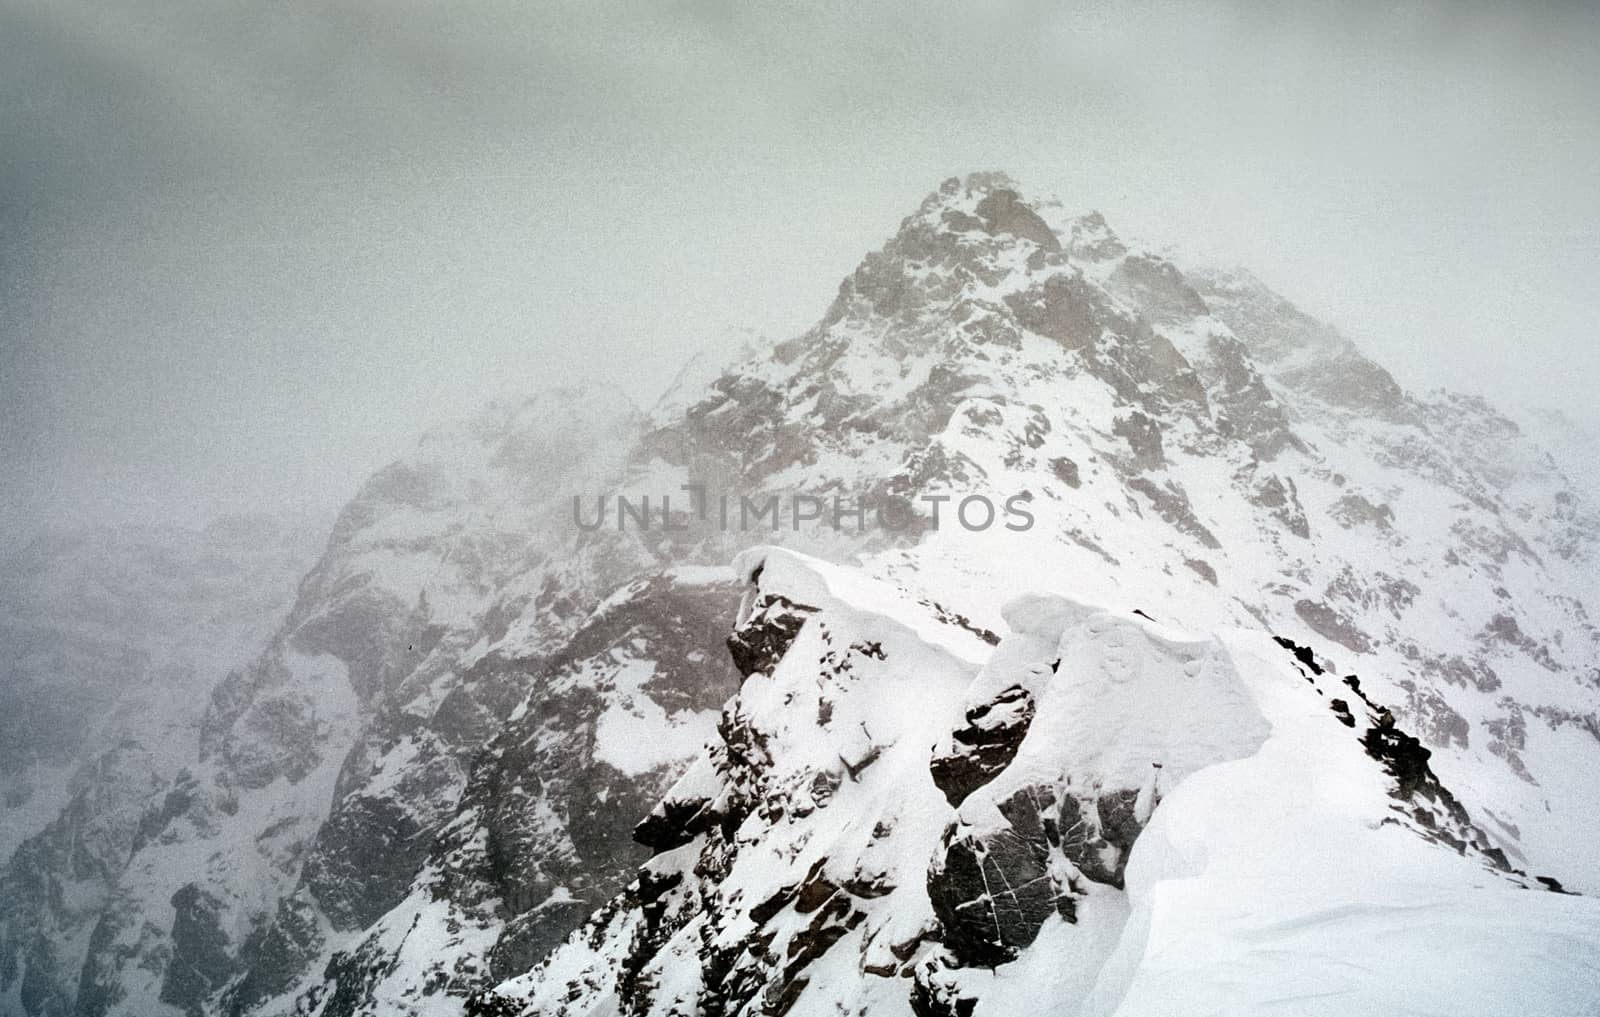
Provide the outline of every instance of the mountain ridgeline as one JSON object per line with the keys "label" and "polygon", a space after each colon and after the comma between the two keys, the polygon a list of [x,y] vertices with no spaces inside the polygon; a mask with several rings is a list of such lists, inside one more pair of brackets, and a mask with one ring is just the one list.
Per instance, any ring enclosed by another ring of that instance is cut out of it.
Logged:
{"label": "mountain ridgeline", "polygon": [[[1477,396],[1409,393],[1347,339],[1242,272],[1189,267],[1126,243],[1102,217],[1027,198],[1002,174],[946,180],[849,276],[812,330],[714,364],[694,362],[649,413],[595,389],[553,389],[426,435],[413,453],[374,475],[344,510],[278,629],[210,692],[174,763],[147,780],[104,779],[22,839],[0,877],[0,1015],[771,1014],[1252,1013],[1293,997],[1310,1013],[1582,1013],[1600,1008],[1600,812],[1591,781],[1600,764],[1600,509],[1517,424]],[[916,509],[907,526],[835,526],[831,511],[754,530],[720,526],[705,499],[796,496]],[[671,526],[577,526],[573,499],[670,494]],[[958,526],[954,507],[972,495],[1026,509],[1028,528]]]}

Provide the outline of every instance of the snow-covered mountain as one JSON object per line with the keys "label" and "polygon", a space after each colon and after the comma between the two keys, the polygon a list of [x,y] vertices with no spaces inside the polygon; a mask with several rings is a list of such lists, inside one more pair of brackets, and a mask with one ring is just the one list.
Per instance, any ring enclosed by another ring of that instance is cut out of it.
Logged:
{"label": "snow-covered mountain", "polygon": [[130,738],[158,751],[178,748],[191,739],[199,702],[222,673],[255,650],[287,608],[320,536],[309,522],[263,517],[226,517],[203,529],[128,526],[46,532],[12,552],[0,566],[0,641],[7,647],[0,684],[0,778],[5,793],[0,856],[8,858],[19,842],[53,818],[72,771],[100,749]]}
{"label": "snow-covered mountain", "polygon": [[[1121,240],[1101,217],[1026,198],[1001,174],[943,184],[848,279],[813,330],[717,364],[696,362],[647,414],[593,391],[555,391],[438,432],[371,480],[345,512],[282,627],[209,697],[193,764],[157,797],[86,938],[44,931],[0,957],[5,1014],[825,1013],[1112,1013],[1257,1012],[1303,999],[1303,1012],[1490,1012],[1514,990],[1522,1012],[1583,1013],[1599,984],[1593,899],[1546,889],[1600,892],[1600,703],[1597,508],[1537,443],[1481,399],[1408,393],[1345,338],[1239,271],[1188,270]],[[1396,962],[1425,972],[1399,984],[1383,975]],[[7,905],[8,930],[34,920]]]}
{"label": "snow-covered mountain", "polygon": [[657,853],[624,892],[536,970],[474,1001],[475,1014],[902,1014],[928,1017],[1045,1012],[1100,1014],[1258,1013],[1337,1014],[1593,1012],[1600,959],[1600,901],[1563,894],[1515,869],[1428,766],[1428,752],[1360,688],[1317,665],[1313,651],[1259,630],[1198,635],[1047,594],[1015,599],[1002,611],[1007,633],[996,646],[937,606],[856,573],[774,548],[741,559],[752,585],[734,639],[771,648],[724,711],[719,740],[674,787],[638,830]]}
{"label": "snow-covered mountain", "polygon": [[1412,397],[1333,329],[1311,320],[1244,272],[1184,274],[1166,260],[1128,248],[1097,215],[1067,217],[1052,203],[1024,204],[1003,177],[949,181],[849,278],[819,327],[711,383],[703,401],[645,438],[647,455],[713,487],[746,491],[897,491],[914,498],[939,492],[1024,496],[1036,523],[1021,534],[997,524],[975,533],[954,522],[951,502],[937,531],[868,561],[869,569],[946,600],[950,589],[983,592],[969,612],[996,627],[1004,598],[1040,588],[1184,621],[1188,627],[1251,625],[1324,646],[1343,665],[1364,664],[1383,694],[1442,754],[1439,762],[1457,782],[1490,789],[1508,851],[1534,850],[1573,882],[1600,886],[1588,810],[1558,810],[1596,746],[1595,544],[1600,517],[1542,450],[1482,400],[1442,393]]}
{"label": "snow-covered mountain", "polygon": [[[704,400],[646,440],[662,459],[752,489],[1025,495],[1035,524],[1025,532],[944,524],[909,545],[869,553],[856,575],[785,557],[744,563],[756,586],[735,642],[765,645],[709,750],[636,834],[659,852],[632,885],[545,964],[476,1001],[479,1013],[1158,1013],[1590,1012],[1600,1007],[1597,908],[1540,887],[1600,888],[1592,775],[1598,758],[1594,510],[1541,449],[1483,401],[1444,393],[1412,397],[1336,331],[1307,317],[1244,272],[1189,272],[1121,242],[1102,219],[1024,203],[1004,179],[951,180],[848,280],[818,328],[712,383]],[[707,457],[719,433],[742,436],[730,455]],[[992,653],[967,631],[1006,633]]]}
{"label": "snow-covered mountain", "polygon": [[613,585],[637,570],[623,553],[571,549],[566,531],[548,525],[552,506],[629,441],[632,409],[557,390],[519,405],[495,405],[468,423],[427,434],[414,455],[375,474],[340,515],[322,558],[302,581],[293,607],[256,657],[217,685],[205,704],[194,761],[147,810],[126,864],[106,877],[114,888],[97,916],[80,967],[61,966],[47,984],[24,955],[14,969],[30,1012],[136,1013],[192,1011],[231,981],[230,1007],[253,1006],[292,986],[339,936],[366,927],[406,897],[411,880],[459,800],[470,761],[526,691],[518,661],[558,650],[581,620],[565,591]]}
{"label": "snow-covered mountain", "polygon": [[195,755],[199,723],[207,695],[222,674],[251,655],[284,615],[323,535],[308,520],[253,516],[224,518],[203,529],[127,526],[48,532],[17,549],[0,567],[0,643],[6,648],[0,692],[0,786],[4,793],[0,832],[0,970],[17,971],[22,957],[33,974],[30,991],[60,977],[76,980],[101,905],[137,837],[142,817]]}

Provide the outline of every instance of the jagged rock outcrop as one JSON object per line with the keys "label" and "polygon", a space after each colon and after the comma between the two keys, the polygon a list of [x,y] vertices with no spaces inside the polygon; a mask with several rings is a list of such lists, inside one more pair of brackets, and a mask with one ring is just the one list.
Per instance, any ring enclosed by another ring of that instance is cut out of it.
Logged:
{"label": "jagged rock outcrop", "polygon": [[930,768],[935,785],[943,792],[952,807],[958,807],[971,793],[984,785],[1011,762],[1027,732],[1035,711],[1031,694],[1019,686],[1011,686],[997,694],[992,700],[967,711],[964,725],[953,732],[949,746],[934,756]]}

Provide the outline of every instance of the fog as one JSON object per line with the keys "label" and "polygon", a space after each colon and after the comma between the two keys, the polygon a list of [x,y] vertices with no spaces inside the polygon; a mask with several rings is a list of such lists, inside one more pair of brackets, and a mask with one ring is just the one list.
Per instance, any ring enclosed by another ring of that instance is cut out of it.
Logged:
{"label": "fog", "polygon": [[124,520],[200,522],[220,512],[257,509],[329,512],[427,425],[467,413],[487,399],[581,378],[617,386],[647,405],[684,357],[740,328],[792,335],[819,317],[842,276],[945,176],[996,167],[1078,209],[1099,208],[1121,233],[1248,267],[1304,307],[1339,324],[1411,388],[1446,386],[1561,409],[1593,425],[1600,248],[1600,14],[1588,6],[1316,5],[1293,17],[1266,5],[976,3],[956,9],[901,3],[447,3],[442,0],[207,0],[0,0],[0,525],[9,540],[40,526]]}

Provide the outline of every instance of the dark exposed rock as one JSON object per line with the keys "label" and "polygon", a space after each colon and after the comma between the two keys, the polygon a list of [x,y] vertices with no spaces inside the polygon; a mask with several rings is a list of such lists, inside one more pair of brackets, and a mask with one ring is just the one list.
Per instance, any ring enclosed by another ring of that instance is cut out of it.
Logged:
{"label": "dark exposed rock", "polygon": [[1484,627],[1482,638],[1485,642],[1497,642],[1516,647],[1547,669],[1554,671],[1559,670],[1547,647],[1534,640],[1525,634],[1514,616],[1504,613],[1498,613]]}
{"label": "dark exposed rock", "polygon": [[1301,599],[1294,604],[1296,613],[1316,633],[1358,653],[1370,652],[1371,641],[1346,617],[1335,609],[1324,603]]}
{"label": "dark exposed rock", "polygon": [[1408,420],[1409,413],[1403,390],[1385,370],[1362,355],[1352,343],[1334,329],[1306,315],[1246,272],[1187,272],[1187,278],[1212,311],[1248,346],[1251,353],[1277,383],[1334,405],[1395,422]]}
{"label": "dark exposed rock", "polygon": [[1119,888],[1123,887],[1123,876],[1128,856],[1141,829],[1134,814],[1139,791],[1130,789],[1081,798],[1070,793],[1063,796],[1056,821],[1063,853],[1087,878]]}
{"label": "dark exposed rock", "polygon": [[195,806],[199,791],[196,780],[188,770],[183,770],[174,779],[172,787],[163,798],[159,809],[147,811],[141,818],[130,852],[137,853],[145,844],[157,839],[170,824]]}
{"label": "dark exposed rock", "polygon": [[1526,747],[1526,719],[1520,707],[1503,699],[1500,704],[1505,711],[1503,715],[1489,720],[1485,726],[1490,736],[1489,747],[1490,752],[1505,760],[1519,776],[1532,783],[1532,776],[1527,771],[1520,754]]}
{"label": "dark exposed rock", "polygon": [[1405,609],[1412,604],[1421,591],[1414,583],[1380,571],[1369,575],[1358,574],[1352,567],[1345,565],[1325,587],[1324,594],[1329,601],[1340,601],[1367,610],[1387,610],[1397,619],[1401,618]]}
{"label": "dark exposed rock", "polygon": [[107,979],[97,956],[116,953],[117,940],[131,923],[136,929],[145,916],[125,914],[115,907],[114,880],[127,861],[141,829],[149,829],[152,809],[144,808],[156,784],[153,754],[132,740],[124,740],[106,750],[82,771],[62,812],[42,830],[22,843],[0,873],[0,985],[20,994],[28,1014],[106,1013],[124,994],[120,986]]}
{"label": "dark exposed rock", "polygon": [[1119,417],[1113,422],[1112,432],[1127,442],[1132,453],[1133,469],[1140,471],[1160,469],[1165,463],[1160,427],[1153,419],[1142,413],[1136,412],[1125,417]]}
{"label": "dark exposed rock", "polygon": [[1054,457],[1050,461],[1051,470],[1056,477],[1073,489],[1079,488],[1081,483],[1077,464],[1068,457]]}
{"label": "dark exposed rock", "polygon": [[1102,214],[1097,211],[1092,211],[1072,221],[1070,228],[1069,248],[1073,257],[1094,261],[1102,261],[1119,257],[1128,252],[1128,248],[1112,230]]}
{"label": "dark exposed rock", "polygon": [[467,1000],[464,1011],[465,1017],[524,1017],[527,1009],[526,1004],[521,1001],[505,997],[493,991],[487,991],[470,996]]}
{"label": "dark exposed rock", "polygon": [[[1429,763],[1431,752],[1415,737],[1396,726],[1393,713],[1366,695],[1357,676],[1348,674],[1340,682],[1355,698],[1355,702],[1331,696],[1328,706],[1344,725],[1363,731],[1358,738],[1367,755],[1379,763],[1394,782],[1390,791],[1397,820],[1424,838],[1475,858],[1493,869],[1520,877],[1526,875],[1512,868],[1503,851],[1495,844],[1433,772]],[[1315,663],[1313,650],[1281,637],[1274,637],[1279,644],[1292,652],[1308,672],[1306,680],[1314,682],[1326,672]]]}
{"label": "dark exposed rock", "polygon": [[1220,433],[1246,442],[1259,460],[1269,462],[1289,448],[1304,449],[1304,445],[1290,428],[1286,408],[1277,399],[1251,360],[1245,344],[1232,336],[1213,335],[1207,342],[1207,357],[1201,369],[1210,399],[1217,412],[1217,426]]}
{"label": "dark exposed rock", "polygon": [[1186,558],[1184,562],[1185,565],[1212,585],[1217,585],[1217,576],[1213,567],[1207,562],[1200,559]]}
{"label": "dark exposed rock", "polygon": [[1172,480],[1159,487],[1147,477],[1134,477],[1127,481],[1128,488],[1144,495],[1161,518],[1180,532],[1193,538],[1206,548],[1215,550],[1222,546],[1213,533],[1196,518],[1186,492]]}
{"label": "dark exposed rock", "polygon": [[530,969],[570,935],[573,929],[578,928],[594,909],[594,901],[574,899],[561,902],[548,901],[509,920],[491,950],[487,959],[492,979],[508,978]]}
{"label": "dark exposed rock", "polygon": [[987,783],[1011,762],[1027,732],[1035,711],[1032,695],[1020,686],[1012,686],[997,694],[993,700],[967,710],[965,726],[953,732],[951,741],[945,749],[935,754],[930,764],[933,780],[953,807],[958,807],[973,791]]}
{"label": "dark exposed rock", "polygon": [[1320,675],[1324,673],[1324,669],[1316,662],[1314,652],[1311,647],[1298,644],[1286,637],[1274,636],[1274,641],[1292,653],[1300,663],[1314,675]]}
{"label": "dark exposed rock", "polygon": [[1471,728],[1465,718],[1457,711],[1436,690],[1419,688],[1411,679],[1403,679],[1398,684],[1406,693],[1405,713],[1417,723],[1418,733],[1429,742],[1438,746],[1457,745],[1462,748],[1469,748]]}
{"label": "dark exposed rock", "polygon": [[1335,405],[1373,414],[1392,421],[1401,421],[1406,418],[1405,393],[1387,370],[1351,349],[1331,357],[1330,361],[1300,368],[1278,371],[1275,376],[1284,382]]}
{"label": "dark exposed rock", "polygon": [[303,696],[291,687],[287,670],[278,658],[270,657],[229,675],[213,692],[201,728],[201,756],[219,758],[228,766],[233,782],[245,789],[263,788],[281,777],[297,783],[321,762],[321,748],[315,716]]}
{"label": "dark exposed rock", "polygon": [[359,1017],[369,1012],[373,986],[392,969],[395,959],[385,956],[378,945],[368,940],[355,950],[333,955],[323,973],[323,986],[314,992],[314,1004],[321,1008],[317,1011],[322,1017]]}
{"label": "dark exposed rock", "polygon": [[248,936],[239,956],[248,963],[248,970],[224,992],[219,1012],[230,1017],[239,1017],[265,1001],[293,987],[304,967],[320,953],[323,938],[315,909],[303,892],[281,900],[271,923]]}
{"label": "dark exposed rock", "polygon": [[[229,666],[259,647],[293,596],[296,581],[312,563],[325,534],[266,516],[228,516],[205,527],[96,525],[90,529],[52,525],[34,535],[32,525],[12,529],[0,575],[0,693],[0,866],[22,839],[39,832],[56,812],[13,812],[43,789],[39,772],[89,763],[127,736],[143,744],[191,728],[204,708],[208,693]],[[0,999],[9,984],[0,976]]]}
{"label": "dark exposed rock", "polygon": [[1376,721],[1360,738],[1369,756],[1381,763],[1396,783],[1391,796],[1408,806],[1413,828],[1429,839],[1448,846],[1463,854],[1471,853],[1488,865],[1503,872],[1512,871],[1504,853],[1490,841],[1451,792],[1441,784],[1429,765],[1430,752],[1419,740],[1396,727],[1388,710],[1381,710]]}
{"label": "dark exposed rock", "polygon": [[1097,341],[1104,330],[1103,299],[1094,288],[1079,276],[1055,275],[1046,280],[1042,285],[1022,294],[1015,294],[1007,298],[1007,304],[1023,327],[1057,341],[1068,349],[1081,349]]}
{"label": "dark exposed rock", "polygon": [[1528,712],[1542,719],[1554,730],[1564,725],[1571,725],[1585,732],[1596,741],[1600,743],[1600,713],[1581,713],[1553,706],[1538,705],[1530,708]]}
{"label": "dark exposed rock", "polygon": [[1393,508],[1386,504],[1375,504],[1360,494],[1352,494],[1343,495],[1329,509],[1329,515],[1347,529],[1357,525],[1370,525],[1382,530],[1391,529],[1394,518]]}
{"label": "dark exposed rock", "polygon": [[960,994],[957,984],[948,975],[949,967],[942,957],[934,956],[914,968],[908,1001],[913,1013],[918,1017],[972,1017],[978,1000]]}
{"label": "dark exposed rock", "polygon": [[875,899],[893,892],[897,887],[882,874],[867,874],[858,872],[844,882],[842,888],[852,896],[865,900]]}
{"label": "dark exposed rock", "polygon": [[1271,475],[1257,486],[1251,497],[1254,504],[1269,509],[1277,520],[1290,532],[1302,538],[1310,538],[1309,522],[1299,500],[1293,480]]}
{"label": "dark exposed rock", "polygon": [[633,828],[632,837],[636,842],[649,848],[656,853],[667,851],[688,843],[711,826],[716,821],[709,808],[709,800],[703,798],[683,800],[669,798],[664,799],[642,820]]}
{"label": "dark exposed rock", "polygon": [[[687,792],[634,823],[674,775],[623,773],[593,758],[592,737],[606,678],[556,690],[563,662],[545,657],[570,631],[519,661],[488,657],[440,685],[442,699],[412,698],[482,636],[491,647],[528,618],[584,616],[599,593],[546,574],[491,609],[478,632],[441,633],[422,604],[390,598],[351,574],[317,578],[340,586],[337,609],[295,618],[295,651],[333,653],[346,663],[366,716],[300,885],[245,946],[248,971],[224,998],[232,1012],[323,976],[296,1006],[324,1014],[373,1012],[375,987],[394,959],[373,940],[341,935],[330,958],[323,920],[351,933],[428,878],[427,888],[499,934],[476,984],[525,970],[593,908],[638,924],[607,927],[604,916],[577,934],[594,945],[604,927],[629,931],[615,1003],[620,1012],[644,1012],[657,1002],[646,966],[668,931],[706,912],[705,996],[681,1004],[703,1014],[789,1010],[819,979],[805,967],[841,941],[868,902],[894,889],[871,869],[823,878],[821,867],[747,911],[761,929],[712,946],[711,936],[740,928],[742,904],[716,899],[746,817],[797,819],[817,809],[845,807],[877,747],[774,788],[762,782],[768,746],[758,721],[729,709],[714,753],[720,792]],[[1331,418],[1317,439],[1338,445],[1363,414],[1400,420],[1410,404],[1378,370],[1337,377],[1354,352],[1312,324],[1257,329],[1247,339],[1275,371],[1269,388],[1242,343],[1216,333],[1202,350],[1162,324],[1208,313],[1207,299],[1164,259],[1140,255],[1087,279],[1059,253],[1063,240],[1084,263],[1128,253],[1097,215],[1078,220],[1059,237],[1014,191],[991,179],[968,181],[961,208],[915,219],[846,281],[822,326],[782,346],[746,374],[734,369],[639,445],[632,466],[666,464],[714,487],[760,491],[761,480],[844,460],[868,443],[892,451],[881,489],[901,493],[992,479],[995,460],[939,437],[947,427],[972,443],[998,429],[1008,470],[1049,470],[1063,486],[1079,488],[1081,461],[1119,480],[1138,470],[1112,514],[1156,515],[1206,547],[1218,544],[1193,510],[1220,511],[1155,472],[1170,463],[1179,476],[1197,455],[1237,464],[1299,446],[1274,392],[1306,391],[1327,403],[1287,403]],[[908,976],[912,1008],[922,1017],[969,1017],[976,1002],[921,964],[945,927],[962,959],[1004,957],[1054,912],[1072,918],[1072,890],[1050,871],[1118,887],[1138,830],[1132,789],[1025,790],[996,805],[1006,827],[977,838],[956,828],[940,862],[940,923],[877,952],[872,977]],[[240,789],[299,779],[342,756],[272,660],[225,681],[206,720],[205,751]],[[1485,661],[1511,649],[1566,658],[1582,655],[1588,622],[1563,623],[1564,638],[1534,629],[1538,605],[1518,606],[1522,621],[1503,613],[1482,632],[1483,647],[1432,667],[1421,651],[1404,709],[1422,738],[1465,746],[1469,727],[1427,683],[1494,689],[1500,681]],[[746,677],[772,673],[811,609],[768,599],[727,643],[730,655],[686,680],[666,651],[645,693],[666,712],[712,709]],[[1398,821],[1467,851],[1485,851],[1429,782],[1426,751],[1385,734],[1394,722],[1353,688],[1327,700],[1341,722],[1361,732],[1395,782]],[[957,807],[1006,768],[1031,725],[1032,699],[1003,700],[1014,688],[972,714],[929,764],[938,788]],[[1420,590],[1367,565],[1293,606],[1312,629],[1353,649],[1396,641],[1394,633],[1355,629],[1386,607],[1398,619]],[[165,993],[185,1008],[231,976],[220,936],[214,897],[179,899]],[[1099,378],[1115,399],[1117,441],[1105,442],[1104,423],[998,396],[1025,342],[1050,354],[1026,365],[1040,381]],[[344,537],[384,518],[384,506],[430,511],[448,504],[446,485],[427,469],[386,469],[339,523]],[[1470,570],[1534,552],[1514,530],[1464,521],[1452,559]],[[851,351],[871,343],[902,369],[911,393],[890,407],[848,381]],[[1291,534],[1311,534],[1293,482],[1274,476],[1257,485],[1253,464],[1235,485]],[[181,785],[140,820],[134,849],[180,835],[202,809]],[[26,955],[25,1002],[65,1007],[50,984],[72,975],[73,960],[44,943]],[[363,794],[372,765],[399,742],[418,749],[394,798]],[[1520,770],[1526,720],[1507,705],[1488,727],[1490,749]],[[1418,453],[1388,448],[1386,466],[1418,473],[1459,469],[1418,429]],[[1351,493],[1329,510],[1335,523],[1392,530],[1392,511]],[[1328,576],[1305,548],[1283,543],[1285,591],[1315,589]],[[93,846],[70,855],[73,871],[114,877],[118,853]],[[1005,305],[968,282],[993,283],[1024,260],[1033,274]],[[584,652],[628,648],[637,632],[597,626]],[[1462,505],[1494,505],[1495,492],[1475,477],[1458,488]],[[1093,537],[1067,523],[1054,534],[1118,564]],[[838,729],[832,692],[815,698],[817,724]],[[1266,623],[1299,594],[1274,604],[1236,601]],[[1341,543],[1379,548],[1400,537],[1355,532]],[[472,991],[432,971],[423,993]],[[629,842],[658,855],[626,889],[616,886],[646,853]],[[471,1013],[510,1013],[491,994],[474,998]],[[1284,641],[1314,678],[1323,674],[1310,650]],[[1215,587],[1218,568],[1190,557],[1185,566]],[[1204,589],[1173,568],[1173,597]],[[1508,605],[1526,593],[1509,575],[1497,595]],[[86,1013],[115,1002],[110,992],[77,1000]],[[96,928],[97,951],[131,929]],[[863,486],[856,477],[827,478],[848,496]],[[24,954],[7,947],[7,991]],[[507,577],[483,573],[476,590],[499,590]],[[974,897],[998,873],[1015,886]],[[412,675],[417,657],[432,654],[441,667]],[[238,797],[217,799],[217,812],[238,812]],[[1068,354],[1023,335],[1026,328],[1052,339]],[[880,662],[867,641],[849,652]],[[815,919],[798,938],[774,938]],[[994,634],[953,618],[992,644]],[[476,550],[464,542],[439,559]]]}
{"label": "dark exposed rock", "polygon": [[1354,728],[1356,724],[1354,717],[1351,713],[1347,702],[1343,699],[1335,698],[1330,700],[1329,706],[1342,723],[1349,727]]}
{"label": "dark exposed rock", "polygon": [[1010,233],[1032,241],[1048,252],[1061,251],[1061,244],[1049,227],[1012,189],[993,189],[980,201],[975,210],[989,233]]}
{"label": "dark exposed rock", "polygon": [[839,887],[825,878],[821,873],[825,860],[819,860],[803,880],[795,896],[794,907],[797,912],[805,914],[818,910],[839,892]]}
{"label": "dark exposed rock", "polygon": [[[404,725],[375,725],[345,771],[369,768],[397,743],[410,746],[392,794],[346,793],[320,834],[299,893],[314,898],[333,922],[380,931],[329,958],[319,1004],[371,1012],[380,978],[372,973],[395,960],[377,922],[417,921],[395,908],[413,892],[418,873],[428,870],[431,891],[495,930],[485,953],[432,969],[416,981],[418,992],[465,996],[495,980],[525,970],[568,935],[595,907],[619,892],[648,852],[632,843],[629,832],[677,775],[671,769],[628,775],[596,757],[596,724],[613,691],[607,683],[588,680],[597,662],[613,667],[618,646],[652,663],[653,676],[633,692],[669,713],[720,703],[737,684],[737,673],[718,645],[731,626],[738,583],[684,583],[658,574],[632,582],[549,657],[510,661],[492,656],[475,666],[470,685],[476,702],[452,716],[507,715],[521,698],[514,719],[501,721],[463,779],[457,757],[438,746],[437,735],[452,728],[436,724],[426,733]],[[251,970],[230,992],[232,1014],[290,989],[324,948],[313,916],[282,905],[276,919],[240,951]],[[460,726],[463,738],[475,738],[476,722]],[[507,687],[521,689],[516,699],[504,695]],[[568,899],[551,899],[560,886]]]}
{"label": "dark exposed rock", "polygon": [[409,890],[412,878],[433,845],[405,806],[389,798],[346,798],[320,831],[303,877],[336,929],[348,931],[367,927],[400,902]]}
{"label": "dark exposed rock", "polygon": [[1480,658],[1467,659],[1459,655],[1421,657],[1419,664],[1424,674],[1458,687],[1476,689],[1481,692],[1488,693],[1498,690],[1502,683],[1500,677],[1490,665]]}
{"label": "dark exposed rock", "polygon": [[796,604],[781,596],[768,595],[754,606],[748,619],[727,638],[727,647],[739,672],[746,677],[758,672],[769,672],[786,651],[810,614],[816,612],[814,607]]}
{"label": "dark exposed rock", "polygon": [[1014,958],[1016,950],[1031,943],[1050,914],[1071,909],[1070,899],[1053,885],[1047,864],[1049,845],[1041,834],[1031,839],[1011,828],[981,835],[953,824],[944,837],[940,856],[928,873],[928,894],[941,926],[941,939],[964,965],[993,966]]}
{"label": "dark exposed rock", "polygon": [[918,602],[929,609],[941,622],[953,625],[974,635],[990,646],[996,646],[999,642],[999,636],[991,630],[973,624],[970,619],[963,615],[949,610],[941,605],[930,601],[922,600]]}
{"label": "dark exposed rock", "polygon": [[941,940],[961,964],[991,966],[1003,962],[1032,942],[1051,913],[1071,922],[1076,920],[1074,887],[1059,882],[1049,859],[1058,849],[1088,878],[1121,888],[1122,869],[1141,828],[1135,816],[1136,791],[1102,793],[1085,800],[1060,795],[1052,788],[1034,785],[1019,790],[995,806],[1008,825],[981,833],[958,822],[947,830],[927,880],[929,896],[940,922]]}
{"label": "dark exposed rock", "polygon": [[[814,915],[809,924],[791,939],[785,951],[787,977],[792,979],[794,975],[819,957],[848,932],[859,924],[864,915],[856,909],[850,898],[833,889],[813,911],[806,911],[799,908],[797,899],[797,911]],[[831,889],[825,882],[817,885],[821,888],[813,894],[813,898]]]}
{"label": "dark exposed rock", "polygon": [[1109,281],[1112,291],[1142,311],[1158,324],[1183,321],[1209,313],[1208,307],[1173,264],[1161,258],[1145,254],[1129,254],[1119,265]]}
{"label": "dark exposed rock", "polygon": [[192,882],[180,889],[172,898],[175,916],[171,934],[175,961],[167,970],[160,993],[160,1000],[178,1007],[191,1017],[199,1017],[205,1000],[235,973],[236,967],[227,936],[218,921],[218,900]]}

